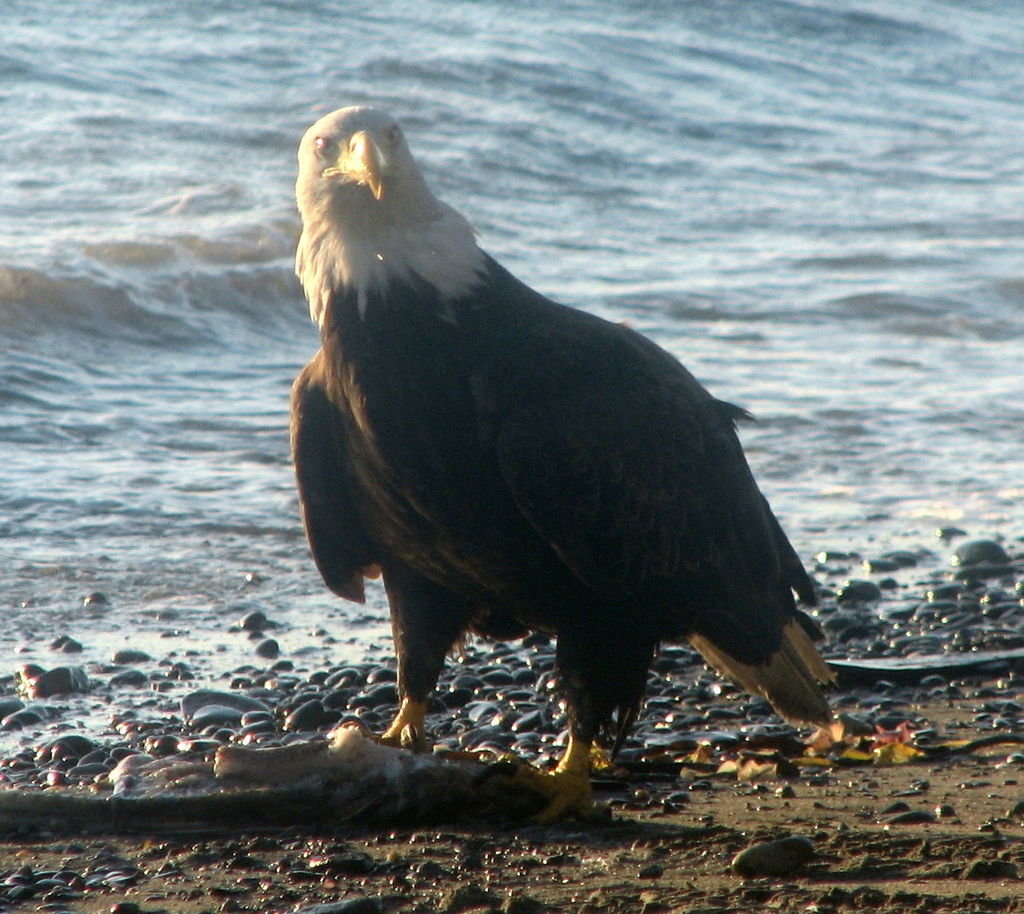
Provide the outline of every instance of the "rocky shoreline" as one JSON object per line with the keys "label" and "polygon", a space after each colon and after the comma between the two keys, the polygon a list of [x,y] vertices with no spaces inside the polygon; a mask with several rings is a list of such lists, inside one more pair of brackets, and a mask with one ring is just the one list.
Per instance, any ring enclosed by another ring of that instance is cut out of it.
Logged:
{"label": "rocky shoreline", "polygon": [[[824,550],[815,557],[827,657],[865,663],[848,667],[831,699],[849,734],[902,733],[890,739],[919,753],[902,765],[790,766],[803,737],[774,719],[765,701],[750,698],[712,675],[689,648],[667,646],[651,668],[646,709],[615,765],[597,776],[596,787],[613,812],[614,824],[541,828],[452,824],[456,831],[308,834],[299,824],[281,831],[141,841],[123,837],[69,839],[51,830],[14,827],[0,847],[0,910],[32,905],[47,911],[292,911],[313,904],[363,904],[359,910],[646,910],[777,910],[780,904],[816,904],[822,912],[847,908],[961,910],[973,886],[985,893],[1018,880],[1021,820],[1014,772],[1024,753],[999,743],[962,756],[928,755],[929,747],[985,735],[1017,736],[1024,730],[1024,658],[1024,570],[1019,541],[952,540],[957,532],[943,531],[942,548],[865,556]],[[130,755],[206,757],[220,745],[275,745],[308,738],[350,719],[378,731],[392,714],[396,699],[393,663],[379,660],[304,673],[286,656],[226,674],[225,688],[190,688],[187,665],[161,665],[140,654],[126,654],[104,667],[22,668],[1,700],[4,728],[30,727],[32,744],[0,761],[0,785],[21,790],[103,786],[108,771]],[[559,756],[561,739],[552,642],[535,635],[520,644],[472,644],[448,666],[427,718],[438,748],[524,755],[542,765]],[[790,835],[807,838],[815,853],[792,876],[746,881],[729,863],[745,846]],[[62,711],[68,690],[81,686],[89,696],[110,692],[111,725],[105,733],[80,732]],[[273,631],[271,620],[247,617],[237,623],[261,645]],[[1024,911],[1008,889],[1004,903],[981,899],[969,910]],[[991,651],[974,669],[942,664],[941,657]],[[752,755],[760,770],[747,778],[722,763]],[[879,847],[866,863],[850,832]],[[878,904],[854,895],[858,878]],[[921,890],[896,889],[907,880],[923,880]],[[939,658],[921,670],[922,654]]]}

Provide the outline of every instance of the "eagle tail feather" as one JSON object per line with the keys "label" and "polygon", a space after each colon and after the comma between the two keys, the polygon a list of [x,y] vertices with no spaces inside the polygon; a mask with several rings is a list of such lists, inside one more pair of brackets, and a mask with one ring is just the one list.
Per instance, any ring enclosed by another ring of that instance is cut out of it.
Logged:
{"label": "eagle tail feather", "polygon": [[796,619],[790,619],[784,624],[781,644],[763,664],[744,663],[726,653],[700,632],[691,634],[689,640],[711,666],[724,676],[733,680],[749,692],[765,697],[789,723],[828,726],[832,720],[832,712],[818,683],[833,683],[834,676],[813,645],[807,633]]}

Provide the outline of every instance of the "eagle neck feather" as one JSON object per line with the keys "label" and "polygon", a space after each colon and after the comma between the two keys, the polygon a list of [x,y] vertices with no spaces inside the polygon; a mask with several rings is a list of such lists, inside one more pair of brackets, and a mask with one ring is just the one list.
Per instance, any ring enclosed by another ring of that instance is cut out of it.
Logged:
{"label": "eagle neck feather", "polygon": [[464,217],[432,196],[429,206],[402,208],[395,201],[379,210],[328,204],[323,208],[318,219],[305,221],[296,256],[296,271],[308,301],[311,318],[323,331],[336,298],[354,294],[360,318],[365,319],[368,308],[387,295],[390,285],[426,282],[437,290],[441,318],[452,322],[455,318],[451,303],[469,294],[482,280],[487,260],[475,240],[473,230]]}

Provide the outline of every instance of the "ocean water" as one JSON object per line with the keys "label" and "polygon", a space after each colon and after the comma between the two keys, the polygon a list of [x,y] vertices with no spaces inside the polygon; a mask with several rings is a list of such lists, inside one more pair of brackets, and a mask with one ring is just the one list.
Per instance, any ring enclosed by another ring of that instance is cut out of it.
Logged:
{"label": "ocean water", "polygon": [[[283,656],[306,668],[352,660],[386,647],[387,619],[379,588],[364,608],[343,604],[325,592],[304,546],[288,459],[288,385],[318,344],[290,266],[298,227],[292,196],[295,143],[311,121],[339,105],[374,104],[399,116],[433,189],[471,218],[487,251],[548,296],[636,325],[679,356],[717,395],[749,408],[760,421],[741,432],[757,477],[799,550],[946,547],[932,539],[936,526],[955,524],[978,536],[1021,537],[1024,493],[1024,8],[994,0],[615,2],[286,2],[111,0],[7,0],[0,11],[0,593],[0,677],[22,663],[100,662],[117,646],[142,646],[164,665],[180,660],[213,682],[243,664],[266,665],[231,623],[255,608],[273,618]],[[85,651],[69,659],[48,647],[57,634],[74,636]]]}

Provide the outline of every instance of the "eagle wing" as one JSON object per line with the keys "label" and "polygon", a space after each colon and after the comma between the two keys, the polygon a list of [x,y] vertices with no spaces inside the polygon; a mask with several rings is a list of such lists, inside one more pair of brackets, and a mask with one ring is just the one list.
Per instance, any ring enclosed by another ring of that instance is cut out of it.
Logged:
{"label": "eagle wing", "polygon": [[623,605],[656,604],[680,626],[676,634],[705,633],[731,655],[756,664],[779,645],[783,625],[796,612],[791,588],[811,593],[806,575],[752,478],[735,431],[735,421],[744,411],[710,397],[690,377],[644,389],[595,389],[518,410],[505,420],[495,439],[499,461],[506,482],[521,512],[582,582]]}
{"label": "eagle wing", "polygon": [[370,537],[366,533],[357,504],[357,484],[345,446],[341,415],[329,397],[324,380],[322,349],[305,367],[293,385],[291,403],[291,444],[303,523],[315,562],[327,586],[338,595],[360,603],[364,601],[364,579],[370,567],[377,561]]}

